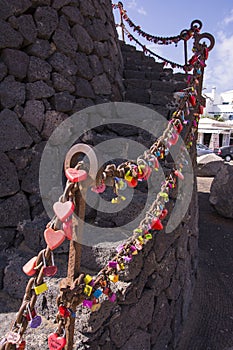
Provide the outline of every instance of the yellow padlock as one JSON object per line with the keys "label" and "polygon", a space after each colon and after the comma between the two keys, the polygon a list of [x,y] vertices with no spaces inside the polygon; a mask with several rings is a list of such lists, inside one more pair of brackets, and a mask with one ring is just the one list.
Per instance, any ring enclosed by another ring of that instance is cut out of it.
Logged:
{"label": "yellow padlock", "polygon": [[119,276],[115,274],[116,275],[109,275],[110,282],[111,280],[114,284],[115,283],[119,281]]}
{"label": "yellow padlock", "polygon": [[86,285],[84,289],[84,293],[88,296],[90,296],[92,292],[93,288],[91,286],[87,285]]}
{"label": "yellow padlock", "polygon": [[48,290],[48,287],[46,283],[44,283],[38,286],[35,286],[34,288],[36,295],[42,294],[44,292]]}
{"label": "yellow padlock", "polygon": [[92,280],[93,278],[89,275],[87,274],[84,279],[85,284],[89,284]]}

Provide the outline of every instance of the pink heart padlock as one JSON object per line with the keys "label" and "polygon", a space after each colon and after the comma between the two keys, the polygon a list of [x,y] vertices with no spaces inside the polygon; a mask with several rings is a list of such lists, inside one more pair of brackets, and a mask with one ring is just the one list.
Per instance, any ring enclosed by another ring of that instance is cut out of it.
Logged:
{"label": "pink heart padlock", "polygon": [[73,202],[69,201],[67,201],[63,203],[62,202],[58,202],[54,203],[53,208],[54,211],[56,215],[61,222],[64,222],[67,218],[71,216],[74,211],[74,206]]}
{"label": "pink heart padlock", "polygon": [[65,235],[63,231],[61,230],[56,231],[51,228],[47,228],[44,232],[44,237],[47,244],[50,249],[53,250],[60,246],[63,242],[65,239]]}
{"label": "pink heart padlock", "polygon": [[66,339],[65,337],[61,337],[58,333],[51,333],[48,337],[48,345],[50,350],[61,350],[65,347],[66,343]]}
{"label": "pink heart padlock", "polygon": [[99,193],[103,193],[106,189],[106,185],[104,184],[100,184],[102,185],[92,187],[91,190],[92,192]]}
{"label": "pink heart padlock", "polygon": [[84,181],[87,179],[87,172],[84,170],[80,170],[72,168],[67,168],[69,169],[66,169],[65,173],[68,180],[74,183]]}
{"label": "pink heart padlock", "polygon": [[73,234],[73,227],[72,220],[67,220],[69,221],[64,222],[62,227],[67,239],[70,240],[72,240]]}

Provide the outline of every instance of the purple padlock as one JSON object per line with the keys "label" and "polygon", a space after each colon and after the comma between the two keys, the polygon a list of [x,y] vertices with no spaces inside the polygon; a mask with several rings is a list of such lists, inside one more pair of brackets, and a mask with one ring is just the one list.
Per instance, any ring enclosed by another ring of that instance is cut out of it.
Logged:
{"label": "purple padlock", "polygon": [[32,315],[30,308],[30,306],[28,303],[27,308],[30,319],[29,324],[30,327],[34,329],[39,327],[41,325],[42,321],[42,320],[41,316],[37,315],[36,314],[33,318]]}
{"label": "purple padlock", "polygon": [[111,268],[117,268],[118,263],[115,261],[109,261],[108,266]]}

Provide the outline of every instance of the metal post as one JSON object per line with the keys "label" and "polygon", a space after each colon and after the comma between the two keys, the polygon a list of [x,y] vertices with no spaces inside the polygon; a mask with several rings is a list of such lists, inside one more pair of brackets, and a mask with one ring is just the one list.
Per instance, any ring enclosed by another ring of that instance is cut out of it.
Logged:
{"label": "metal post", "polygon": [[[69,283],[71,283],[79,276],[80,272],[81,259],[82,249],[82,244],[83,228],[85,217],[86,198],[86,194],[87,188],[83,186],[82,191],[82,195],[80,189],[75,193],[75,197],[76,207],[75,213],[78,217],[74,216],[72,220],[73,222],[73,237],[76,237],[75,240],[71,240],[70,243],[69,256],[67,276]],[[66,327],[66,339],[67,341],[65,349],[68,350],[72,350],[74,342],[75,318],[71,317],[67,320]],[[73,303],[72,306],[72,310],[76,313],[77,304]]]}
{"label": "metal post", "polygon": [[[85,219],[86,197],[87,189],[95,183],[96,178],[98,171],[98,160],[94,151],[91,146],[83,144],[77,144],[72,147],[68,152],[66,156],[64,167],[65,169],[76,166],[78,158],[81,154],[86,156],[89,160],[90,165],[89,168],[89,175],[87,180],[78,184],[79,186],[77,191],[75,191],[75,214],[72,219],[73,227],[73,238],[70,242],[69,257],[68,264],[67,277],[65,283],[71,286],[75,280],[79,277],[80,273],[81,260],[82,248],[82,242],[84,225]],[[65,350],[73,350],[74,339],[75,319],[74,317],[69,317],[66,322],[65,328],[66,332],[66,343]],[[74,300],[67,305],[75,312],[79,301]]]}

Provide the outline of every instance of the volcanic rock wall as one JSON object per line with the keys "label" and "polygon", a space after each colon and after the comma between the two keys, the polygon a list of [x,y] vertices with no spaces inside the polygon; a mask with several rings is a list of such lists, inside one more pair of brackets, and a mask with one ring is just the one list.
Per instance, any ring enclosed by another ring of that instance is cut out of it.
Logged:
{"label": "volcanic rock wall", "polygon": [[[174,105],[172,101],[173,92],[181,89],[185,85],[183,75],[174,73],[130,46],[121,44],[121,49],[117,39],[110,0],[102,0],[0,0],[0,102],[1,106],[0,121],[0,236],[2,244],[0,250],[0,287],[4,296],[0,304],[2,312],[14,311],[22,296],[27,279],[20,270],[23,264],[45,246],[42,233],[49,219],[43,209],[39,191],[38,176],[40,159],[45,145],[53,130],[64,120],[75,112],[92,105],[112,101],[127,101],[143,104],[161,113],[167,118]],[[180,331],[186,316],[193,289],[197,264],[197,243],[198,239],[197,218],[197,198],[195,193],[188,211],[178,228],[170,234],[161,233],[135,258],[121,287],[121,295],[118,302],[113,304],[105,302],[100,311],[91,315],[80,307],[77,313],[76,339],[77,349],[120,349],[124,350],[139,349],[152,350],[174,349],[178,341]],[[53,321],[56,311],[55,299],[57,282],[50,282],[54,287],[39,302],[38,310]],[[95,272],[105,263],[109,251],[103,253],[90,250],[83,261],[85,268]],[[111,227],[117,226],[122,218],[112,216],[108,221],[101,213],[90,210],[88,218]],[[61,276],[65,276],[68,245],[58,250],[56,258]],[[92,145],[102,135],[118,136],[120,131],[109,128],[92,131],[91,140],[84,139]],[[132,137],[140,143],[143,137],[137,131],[124,127],[120,129],[124,137]],[[45,345],[37,334],[29,334],[30,343]],[[145,140],[150,145],[152,140]],[[124,74],[123,67],[122,55],[124,60]]]}

